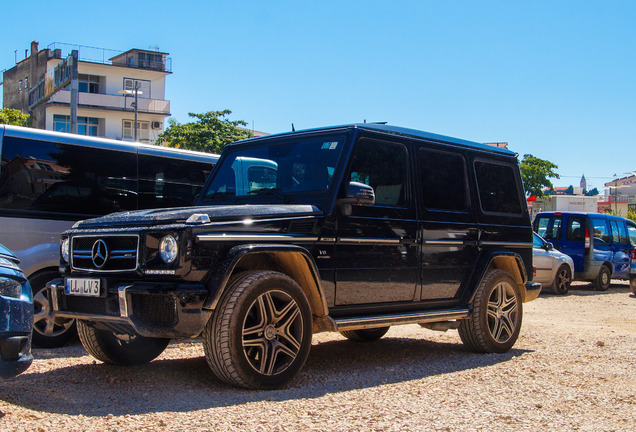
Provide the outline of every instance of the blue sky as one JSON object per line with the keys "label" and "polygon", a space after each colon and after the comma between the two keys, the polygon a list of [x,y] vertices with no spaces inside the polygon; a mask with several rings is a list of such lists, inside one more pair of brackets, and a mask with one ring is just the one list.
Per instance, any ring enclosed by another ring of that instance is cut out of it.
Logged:
{"label": "blue sky", "polygon": [[314,127],[375,120],[480,142],[508,141],[510,149],[522,155],[529,153],[557,164],[562,178],[554,181],[556,186],[578,185],[581,175],[585,174],[591,187],[603,188],[603,183],[636,169],[636,24],[636,1],[330,1],[126,1],[105,2],[30,2],[28,8],[17,1],[3,7],[3,22],[0,43],[0,70],[12,67],[34,39],[44,48],[55,41],[119,50],[157,46],[171,56],[173,74],[168,77],[166,92],[174,119],[189,122],[188,112],[230,109],[234,120],[243,119],[256,129],[272,133]]}

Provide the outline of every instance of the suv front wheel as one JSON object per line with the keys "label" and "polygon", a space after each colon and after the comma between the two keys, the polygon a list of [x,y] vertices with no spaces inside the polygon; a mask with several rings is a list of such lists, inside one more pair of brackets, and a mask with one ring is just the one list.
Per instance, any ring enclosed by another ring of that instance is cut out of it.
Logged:
{"label": "suv front wheel", "polygon": [[461,322],[458,330],[462,341],[468,348],[476,352],[499,353],[506,352],[511,349],[518,337],[522,321],[522,302],[518,287],[508,272],[497,269],[488,272],[482,280],[474,296],[472,315]]}
{"label": "suv front wheel", "polygon": [[81,342],[87,352],[95,358],[107,364],[116,365],[139,365],[147,363],[153,360],[163,352],[171,340],[167,338],[157,338],[145,337],[138,335],[117,335],[111,331],[98,329],[93,327],[84,321],[78,320],[77,325],[78,334]]}
{"label": "suv front wheel", "polygon": [[304,364],[308,356],[312,338],[312,316],[308,301],[299,285],[291,278],[281,273],[272,271],[251,271],[240,274],[232,279],[228,285],[226,293],[206,326],[202,335],[206,359],[210,367],[217,377],[229,384],[248,388],[261,389],[277,388],[286,384],[296,376]]}

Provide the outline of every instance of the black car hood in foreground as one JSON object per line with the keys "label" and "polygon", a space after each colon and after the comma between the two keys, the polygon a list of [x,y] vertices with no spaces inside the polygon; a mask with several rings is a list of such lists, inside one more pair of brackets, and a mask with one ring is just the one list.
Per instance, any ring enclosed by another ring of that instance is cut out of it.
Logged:
{"label": "black car hood in foreground", "polygon": [[247,218],[261,219],[271,217],[286,217],[317,216],[323,213],[318,207],[311,205],[287,205],[283,204],[277,205],[267,204],[269,205],[239,205],[217,206],[202,206],[181,208],[145,210],[115,213],[101,217],[82,221],[75,224],[74,228],[81,229],[99,227],[116,227],[147,226],[175,224],[184,224],[192,214],[205,214],[210,218],[210,222],[222,222],[240,220]]}

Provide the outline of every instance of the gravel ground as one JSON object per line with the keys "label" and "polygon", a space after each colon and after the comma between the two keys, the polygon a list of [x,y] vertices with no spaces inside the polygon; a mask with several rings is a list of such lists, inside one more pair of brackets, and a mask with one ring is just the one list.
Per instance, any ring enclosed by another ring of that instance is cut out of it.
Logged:
{"label": "gravel ground", "polygon": [[434,332],[415,325],[392,328],[382,340],[371,343],[353,343],[334,333],[316,334],[309,359],[299,378],[286,389],[274,391],[246,391],[224,386],[211,375],[204,358],[200,340],[175,340],[161,356],[150,364],[134,367],[114,367],[95,362],[79,344],[55,350],[34,349],[35,361],[29,370],[17,378],[0,383],[0,431],[270,431],[329,431],[350,430],[373,431],[471,431],[475,430],[522,431],[635,431],[636,423],[636,297],[630,295],[627,283],[618,282],[606,293],[595,292],[588,284],[577,284],[564,298],[543,293],[538,300],[524,305],[524,321],[520,338],[512,351],[502,355],[473,354],[464,350],[456,331]]}

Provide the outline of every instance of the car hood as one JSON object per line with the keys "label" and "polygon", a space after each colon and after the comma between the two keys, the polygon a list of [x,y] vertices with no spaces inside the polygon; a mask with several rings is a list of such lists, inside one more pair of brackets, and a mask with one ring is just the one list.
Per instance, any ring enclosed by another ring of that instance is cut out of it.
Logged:
{"label": "car hood", "polygon": [[121,227],[183,224],[193,215],[207,215],[211,222],[224,222],[242,220],[246,218],[259,219],[275,217],[319,216],[323,213],[318,207],[311,205],[243,205],[211,206],[144,210],[115,213],[97,218],[80,221],[73,226],[79,229],[99,227]]}

